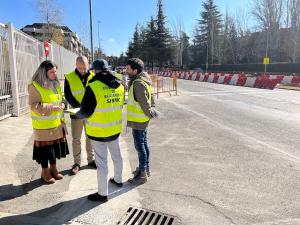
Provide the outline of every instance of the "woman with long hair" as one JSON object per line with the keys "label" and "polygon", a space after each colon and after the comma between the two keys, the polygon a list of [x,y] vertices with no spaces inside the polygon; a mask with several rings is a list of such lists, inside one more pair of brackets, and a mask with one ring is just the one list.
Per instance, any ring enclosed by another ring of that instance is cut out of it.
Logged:
{"label": "woman with long hair", "polygon": [[66,128],[63,113],[64,104],[62,97],[62,93],[59,82],[57,78],[57,67],[52,61],[47,60],[42,62],[32,77],[32,81],[28,88],[32,122],[34,137],[33,156],[33,160],[40,164],[42,168],[41,179],[45,182],[49,184],[55,183],[55,180],[59,180],[63,178],[63,175],[58,172],[56,165],[56,159],[64,158],[69,152],[66,136]]}

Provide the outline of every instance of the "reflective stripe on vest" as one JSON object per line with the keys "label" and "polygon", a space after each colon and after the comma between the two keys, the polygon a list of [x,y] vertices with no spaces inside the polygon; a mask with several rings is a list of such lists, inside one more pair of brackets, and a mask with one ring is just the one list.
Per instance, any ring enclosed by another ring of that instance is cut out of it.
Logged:
{"label": "reflective stripe on vest", "polygon": [[88,85],[92,90],[96,98],[97,104],[93,114],[87,119],[86,128],[86,132],[89,136],[96,137],[101,137],[103,138],[115,135],[121,133],[122,127],[122,112],[124,101],[124,88],[121,84],[119,88],[115,89],[110,88],[106,85],[99,81],[94,81]]}
{"label": "reflective stripe on vest", "polygon": [[117,125],[122,124],[122,120],[118,120],[120,121],[117,121],[109,123],[99,123],[95,122],[87,121],[87,125],[88,124],[92,126],[103,128],[111,127]]}
{"label": "reflective stripe on vest", "polygon": [[[32,124],[34,129],[49,129],[57,127],[60,125],[62,120],[64,121],[63,112],[61,111],[58,112],[54,111],[50,113],[50,115],[45,116],[41,114],[31,111]],[[41,97],[41,103],[58,104],[62,103],[62,94],[60,86],[56,87],[56,94],[52,89],[48,89],[41,86],[37,83],[33,81],[32,83],[33,85],[39,93]]]}
{"label": "reflective stripe on vest", "polygon": [[53,120],[58,119],[62,117],[61,115],[55,115],[51,116],[32,116],[30,117],[34,120]]}
{"label": "reflective stripe on vest", "polygon": [[91,72],[87,79],[86,85],[85,87],[82,82],[78,76],[75,71],[73,71],[71,72],[66,74],[65,77],[69,83],[70,89],[72,94],[77,101],[81,104],[85,91],[85,89],[88,84],[89,81],[93,78],[94,74]]}
{"label": "reflective stripe on vest", "polygon": [[152,89],[150,85],[143,81],[139,79],[134,81],[130,87],[128,95],[127,110],[127,121],[142,123],[149,121],[150,119],[149,117],[145,115],[139,103],[134,99],[133,90],[134,83],[137,81],[142,81],[145,86],[149,97],[148,97],[147,101],[150,105],[151,103],[151,99]]}
{"label": "reflective stripe on vest", "polygon": [[[77,91],[73,91],[71,92],[73,96],[77,96],[77,98],[80,96],[82,96],[83,99],[83,97],[85,90],[79,90]],[[80,100],[82,101],[82,99]]]}
{"label": "reflective stripe on vest", "polygon": [[116,106],[105,108],[97,108],[96,107],[95,112],[106,112],[118,110],[122,110],[123,106],[124,105],[120,106]]}
{"label": "reflective stripe on vest", "polygon": [[145,114],[143,113],[137,113],[131,112],[127,112],[128,115],[133,117],[142,118],[146,118]]}

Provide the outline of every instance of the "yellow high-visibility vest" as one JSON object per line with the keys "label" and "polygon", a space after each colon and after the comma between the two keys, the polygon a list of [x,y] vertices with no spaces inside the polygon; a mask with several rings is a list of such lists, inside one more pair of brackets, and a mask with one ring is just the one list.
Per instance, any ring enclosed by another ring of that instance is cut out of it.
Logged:
{"label": "yellow high-visibility vest", "polygon": [[[139,80],[134,80],[131,86],[130,87],[128,95],[127,110],[127,121],[142,123],[149,121],[150,119],[149,117],[145,115],[139,103],[134,99],[133,90],[134,83]],[[152,89],[150,85],[145,82],[141,80],[138,81],[142,81],[145,86],[149,97],[148,96],[147,101],[150,105],[151,103]]]}
{"label": "yellow high-visibility vest", "polygon": [[[50,113],[51,114],[47,116],[31,111],[32,125],[34,129],[49,129],[57,127],[61,124],[61,121],[64,121],[63,112],[61,111],[58,112],[54,111]],[[33,85],[40,94],[41,98],[41,103],[60,104],[61,104],[62,100],[62,92],[60,86],[56,86],[56,91],[57,93],[51,89],[43,88],[45,87],[40,86],[37,82],[33,81],[32,83]]]}
{"label": "yellow high-visibility vest", "polygon": [[85,92],[85,88],[87,87],[88,83],[93,77],[94,76],[93,72],[90,72],[90,74],[87,79],[86,85],[85,87],[82,82],[78,76],[75,71],[73,71],[71,72],[66,74],[65,77],[69,83],[70,89],[72,94],[77,101],[81,104]]}
{"label": "yellow high-visibility vest", "polygon": [[120,80],[122,81],[123,79],[123,75],[121,73],[115,72],[114,71],[114,76]]}
{"label": "yellow high-visibility vest", "polygon": [[101,137],[103,138],[115,135],[121,133],[122,127],[122,112],[124,101],[124,88],[121,84],[120,87],[116,89],[111,88],[99,81],[95,81],[89,84],[89,85],[93,92],[96,98],[97,104],[94,112],[87,120],[86,127],[86,131],[87,135],[95,137]]}

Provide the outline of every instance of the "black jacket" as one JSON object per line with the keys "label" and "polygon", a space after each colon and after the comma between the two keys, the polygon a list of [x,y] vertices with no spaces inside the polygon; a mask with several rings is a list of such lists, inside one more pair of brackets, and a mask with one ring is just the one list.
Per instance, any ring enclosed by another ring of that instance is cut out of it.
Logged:
{"label": "black jacket", "polygon": [[[75,115],[77,119],[84,119],[89,117],[93,114],[97,104],[96,98],[92,89],[88,86],[87,85],[80,109]],[[116,78],[110,71],[104,71],[102,72],[97,74],[88,82],[91,83],[97,80],[101,82],[109,87],[114,89],[118,88],[121,84],[121,81]],[[112,136],[104,138],[95,137],[87,135],[92,140],[104,142],[112,141],[118,138],[119,134],[117,134]]]}
{"label": "black jacket", "polygon": [[[70,85],[67,79],[65,79],[64,86],[64,93],[66,101],[73,107],[71,108],[79,108],[81,106],[79,102],[76,100],[71,91]],[[88,77],[90,74],[90,72],[86,73],[84,76],[80,75],[80,74],[77,69],[75,69],[75,73],[79,78],[84,86],[86,85]],[[73,115],[70,115],[71,119],[75,119],[77,118]]]}

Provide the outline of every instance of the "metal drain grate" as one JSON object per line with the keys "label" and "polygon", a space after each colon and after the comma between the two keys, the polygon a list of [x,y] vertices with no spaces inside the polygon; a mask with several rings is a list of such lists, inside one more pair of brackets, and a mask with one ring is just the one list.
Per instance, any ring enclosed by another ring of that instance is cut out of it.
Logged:
{"label": "metal drain grate", "polygon": [[156,212],[143,209],[139,209],[130,207],[125,214],[122,220],[121,220],[116,224],[119,225],[172,225],[174,221],[174,217],[168,216],[170,215],[161,214]]}

